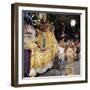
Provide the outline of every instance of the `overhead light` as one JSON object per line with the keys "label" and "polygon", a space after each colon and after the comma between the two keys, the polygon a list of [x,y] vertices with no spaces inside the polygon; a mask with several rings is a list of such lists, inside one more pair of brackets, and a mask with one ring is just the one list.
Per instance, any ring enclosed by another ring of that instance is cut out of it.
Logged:
{"label": "overhead light", "polygon": [[76,24],[76,21],[77,20],[73,19],[71,21],[71,25],[73,28]]}

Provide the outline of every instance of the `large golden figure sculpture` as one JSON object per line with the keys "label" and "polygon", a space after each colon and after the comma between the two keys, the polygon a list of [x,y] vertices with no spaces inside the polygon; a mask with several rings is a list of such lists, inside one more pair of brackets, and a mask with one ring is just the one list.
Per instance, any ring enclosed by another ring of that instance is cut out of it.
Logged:
{"label": "large golden figure sculpture", "polygon": [[[38,36],[37,34],[36,39],[32,40],[34,39],[26,38],[24,38],[25,46],[25,48],[27,48],[31,50],[31,54],[30,63],[31,61],[30,68],[30,72],[29,76],[35,76],[37,72],[38,73],[40,74],[43,73],[48,69],[50,69],[53,65],[53,61],[58,49],[57,47],[58,45],[54,35],[54,32],[52,30],[52,25],[46,22],[42,23],[40,26],[40,30],[37,30]],[[29,32],[31,32],[30,30],[32,29],[29,29]],[[31,28],[31,26],[28,27]]]}

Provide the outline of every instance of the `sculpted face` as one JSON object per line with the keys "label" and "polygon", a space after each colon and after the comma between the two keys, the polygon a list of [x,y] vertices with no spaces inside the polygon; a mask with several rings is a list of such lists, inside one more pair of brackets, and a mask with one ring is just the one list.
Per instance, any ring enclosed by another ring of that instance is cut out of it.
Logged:
{"label": "sculpted face", "polygon": [[36,34],[35,29],[31,26],[29,25],[25,25],[24,30],[24,39],[27,38],[31,40],[31,41],[35,41],[36,39]]}
{"label": "sculpted face", "polygon": [[73,48],[69,47],[68,47],[66,51],[66,54],[67,60],[70,64],[71,63],[73,62],[75,57],[74,58],[74,53]]}
{"label": "sculpted face", "polygon": [[49,29],[51,29],[49,24],[47,23],[45,24],[41,24],[40,27],[40,31],[44,32],[49,31],[51,30]]}

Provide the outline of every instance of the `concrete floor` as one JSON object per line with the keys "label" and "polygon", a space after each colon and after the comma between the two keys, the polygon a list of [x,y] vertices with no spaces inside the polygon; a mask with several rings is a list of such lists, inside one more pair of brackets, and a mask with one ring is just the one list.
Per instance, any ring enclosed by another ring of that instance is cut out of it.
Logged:
{"label": "concrete floor", "polygon": [[[53,67],[45,72],[45,73],[38,75],[37,76],[37,77],[50,76],[60,76],[65,75],[65,68],[67,64],[61,65],[60,61],[57,59],[56,59],[53,64]],[[80,75],[80,61],[76,61],[71,65],[73,69],[73,75]]]}

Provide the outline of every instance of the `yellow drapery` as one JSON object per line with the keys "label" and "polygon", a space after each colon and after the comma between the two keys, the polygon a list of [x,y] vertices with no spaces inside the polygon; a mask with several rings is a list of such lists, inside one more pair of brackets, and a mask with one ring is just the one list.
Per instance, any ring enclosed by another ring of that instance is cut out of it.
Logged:
{"label": "yellow drapery", "polygon": [[37,36],[37,46],[38,46],[40,47],[36,47],[32,49],[31,60],[30,59],[31,63],[30,69],[31,68],[39,68],[37,67],[41,68],[45,67],[48,63],[52,62],[53,59],[57,51],[57,42],[55,38],[54,33],[48,30],[47,32],[44,32],[46,37],[45,39],[46,41],[46,50],[42,51],[41,49],[42,43],[42,33]]}

